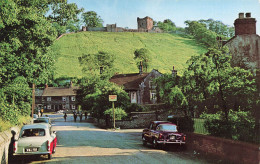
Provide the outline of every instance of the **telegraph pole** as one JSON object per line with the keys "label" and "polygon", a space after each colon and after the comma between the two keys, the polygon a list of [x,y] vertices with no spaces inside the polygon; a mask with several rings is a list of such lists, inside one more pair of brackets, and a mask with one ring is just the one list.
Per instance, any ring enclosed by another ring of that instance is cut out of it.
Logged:
{"label": "telegraph pole", "polygon": [[35,85],[33,82],[32,87],[32,115],[31,115],[33,119],[34,110],[35,104]]}

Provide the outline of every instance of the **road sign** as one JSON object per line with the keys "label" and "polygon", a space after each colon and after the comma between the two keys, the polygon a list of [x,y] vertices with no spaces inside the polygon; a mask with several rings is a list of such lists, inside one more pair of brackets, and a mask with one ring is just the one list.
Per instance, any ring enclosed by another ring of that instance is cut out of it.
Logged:
{"label": "road sign", "polygon": [[109,101],[117,101],[117,95],[109,95]]}

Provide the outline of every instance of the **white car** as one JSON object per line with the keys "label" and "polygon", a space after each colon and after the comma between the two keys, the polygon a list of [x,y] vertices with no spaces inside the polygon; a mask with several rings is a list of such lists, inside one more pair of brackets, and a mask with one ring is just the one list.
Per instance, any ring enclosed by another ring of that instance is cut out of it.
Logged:
{"label": "white car", "polygon": [[13,155],[17,156],[20,155],[48,155],[48,159],[52,159],[52,154],[55,153],[55,150],[57,142],[56,132],[51,130],[51,126],[49,124],[43,123],[38,123],[40,124],[36,124],[24,125],[22,128],[20,132],[19,137],[14,143],[13,148]]}
{"label": "white car", "polygon": [[49,117],[40,117],[36,119],[35,118],[34,123],[47,123],[51,125],[51,121]]}

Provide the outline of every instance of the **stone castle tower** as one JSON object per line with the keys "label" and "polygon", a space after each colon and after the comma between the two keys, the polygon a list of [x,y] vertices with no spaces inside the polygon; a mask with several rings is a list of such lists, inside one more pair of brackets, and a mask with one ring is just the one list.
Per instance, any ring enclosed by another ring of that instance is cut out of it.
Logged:
{"label": "stone castle tower", "polygon": [[147,16],[145,18],[141,18],[137,17],[138,31],[147,31],[152,30],[153,26],[153,19]]}

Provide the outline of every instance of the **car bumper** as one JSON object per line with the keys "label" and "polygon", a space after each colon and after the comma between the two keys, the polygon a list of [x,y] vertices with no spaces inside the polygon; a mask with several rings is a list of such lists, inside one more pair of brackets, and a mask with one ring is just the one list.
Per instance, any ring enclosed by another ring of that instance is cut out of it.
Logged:
{"label": "car bumper", "polygon": [[12,155],[17,156],[30,155],[46,155],[51,153],[49,152],[45,151],[47,152],[32,152],[24,153],[26,152],[22,153],[15,153]]}
{"label": "car bumper", "polygon": [[169,141],[165,140],[163,141],[157,141],[158,144],[180,144],[181,145],[187,143],[179,140],[173,141]]}

